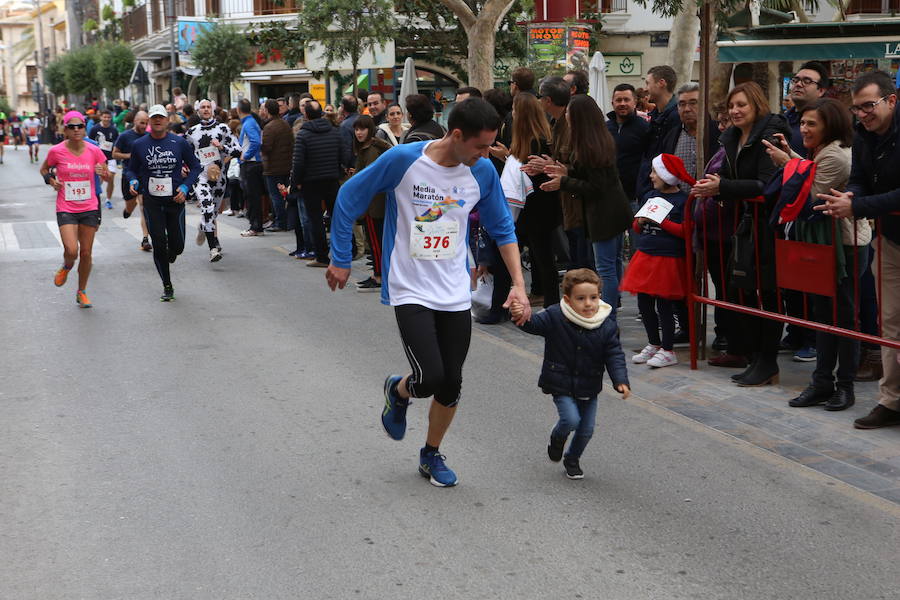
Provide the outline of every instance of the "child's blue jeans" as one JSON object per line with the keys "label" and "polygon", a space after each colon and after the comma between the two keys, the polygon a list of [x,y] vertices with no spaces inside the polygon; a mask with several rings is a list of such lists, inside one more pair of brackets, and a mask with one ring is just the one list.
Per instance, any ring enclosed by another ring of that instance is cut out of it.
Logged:
{"label": "child's blue jeans", "polygon": [[559,421],[550,435],[559,438],[567,438],[570,433],[575,432],[565,457],[579,458],[592,437],[594,430],[598,401],[596,396],[585,399],[579,399],[568,396],[560,396],[554,395],[553,399],[559,413]]}

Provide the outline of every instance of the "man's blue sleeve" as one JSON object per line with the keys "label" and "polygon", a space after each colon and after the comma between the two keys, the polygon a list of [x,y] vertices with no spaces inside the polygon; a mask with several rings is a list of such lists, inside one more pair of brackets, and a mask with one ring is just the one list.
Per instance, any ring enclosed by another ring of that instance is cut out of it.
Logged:
{"label": "man's blue sleeve", "polygon": [[260,130],[258,124],[252,119],[247,124],[253,123],[251,127],[246,128],[246,136],[249,141],[249,146],[247,151],[244,155],[247,159],[256,160],[259,153],[261,138]]}
{"label": "man's blue sleeve", "polygon": [[365,213],[375,195],[393,190],[399,184],[408,168],[422,152],[419,144],[408,146],[397,146],[385,152],[372,164],[355,174],[342,185],[338,194],[331,223],[331,260],[334,265],[341,268],[350,268],[352,260],[352,228],[355,221]]}
{"label": "man's blue sleeve", "polygon": [[495,169],[488,159],[481,158],[471,170],[480,187],[481,196],[477,206],[481,223],[498,246],[517,243],[515,228],[500,181]]}
{"label": "man's blue sleeve", "polygon": [[[136,140],[131,149],[130,157],[125,173],[126,181],[138,180],[140,182],[140,177],[141,167],[143,160],[143,153],[137,152],[139,144]],[[140,183],[136,189],[140,194]]]}
{"label": "man's blue sleeve", "polygon": [[188,187],[188,189],[192,189],[196,183],[202,170],[202,166],[198,159],[191,143],[181,137],[182,155],[183,161],[187,164],[190,170],[187,176],[182,183]]}

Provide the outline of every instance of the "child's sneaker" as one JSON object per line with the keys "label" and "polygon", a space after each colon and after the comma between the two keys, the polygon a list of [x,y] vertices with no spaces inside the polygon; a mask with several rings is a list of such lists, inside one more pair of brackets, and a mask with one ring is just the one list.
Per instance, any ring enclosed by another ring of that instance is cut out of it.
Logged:
{"label": "child's sneaker", "polygon": [[650,367],[658,368],[670,366],[674,365],[678,363],[677,357],[674,352],[662,349],[661,349],[652,356],[646,363]]}
{"label": "child's sneaker", "polygon": [[567,457],[563,460],[566,476],[570,479],[579,480],[584,478],[584,474],[581,468],[580,469],[579,459],[575,457]]}
{"label": "child's sneaker", "polygon": [[547,448],[549,458],[553,462],[558,462],[562,459],[564,448],[566,441],[566,437],[558,437],[551,435],[550,439],[550,443]]}
{"label": "child's sneaker", "polygon": [[649,344],[643,348],[639,354],[632,356],[632,362],[636,364],[643,364],[648,362],[661,348],[660,346],[656,346],[651,344]]}

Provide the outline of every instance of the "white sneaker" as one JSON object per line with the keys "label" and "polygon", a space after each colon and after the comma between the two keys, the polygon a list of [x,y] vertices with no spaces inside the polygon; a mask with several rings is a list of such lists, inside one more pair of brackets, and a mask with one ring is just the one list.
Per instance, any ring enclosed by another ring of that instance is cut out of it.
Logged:
{"label": "white sneaker", "polygon": [[200,227],[198,227],[198,232],[195,241],[198,246],[203,245],[206,239],[204,230]]}
{"label": "white sneaker", "polygon": [[210,250],[210,262],[216,262],[222,259],[222,251],[217,247],[215,247]]}
{"label": "white sneaker", "polygon": [[651,367],[658,368],[670,366],[678,364],[678,361],[674,351],[668,351],[660,348],[659,351],[654,354],[653,357],[648,360],[646,364]]}
{"label": "white sneaker", "polygon": [[222,214],[226,216],[232,216],[235,214],[233,210],[229,208],[229,209],[224,210]]}
{"label": "white sneaker", "polygon": [[632,362],[636,364],[642,364],[647,363],[649,359],[653,357],[660,349],[660,346],[650,345],[646,345],[639,354],[632,356]]}

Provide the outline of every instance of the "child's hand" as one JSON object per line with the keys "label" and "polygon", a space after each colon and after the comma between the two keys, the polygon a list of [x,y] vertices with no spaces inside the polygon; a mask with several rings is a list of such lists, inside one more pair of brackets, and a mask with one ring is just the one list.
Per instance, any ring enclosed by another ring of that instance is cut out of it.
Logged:
{"label": "child's hand", "polygon": [[518,320],[523,316],[524,312],[524,308],[520,302],[514,299],[510,306],[510,312],[513,320]]}
{"label": "child's hand", "polygon": [[619,384],[614,388],[623,395],[623,399],[628,399],[630,395],[630,389],[629,385],[625,384]]}

